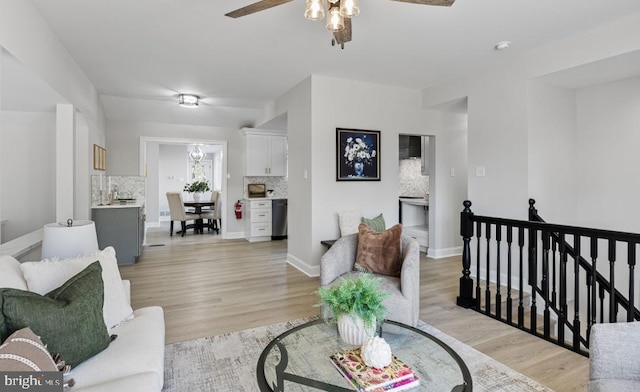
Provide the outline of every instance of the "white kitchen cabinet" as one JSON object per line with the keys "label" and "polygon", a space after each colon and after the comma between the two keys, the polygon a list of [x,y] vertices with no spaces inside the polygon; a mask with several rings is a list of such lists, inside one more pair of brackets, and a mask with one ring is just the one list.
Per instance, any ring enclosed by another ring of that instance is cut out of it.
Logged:
{"label": "white kitchen cabinet", "polygon": [[266,241],[270,241],[272,232],[272,203],[271,199],[263,199],[257,200],[245,199],[243,203],[246,214],[244,222],[245,225],[244,230],[245,239],[251,242]]}
{"label": "white kitchen cabinet", "polygon": [[245,169],[244,176],[286,176],[287,172],[287,139],[286,134],[249,129],[243,129],[244,137]]}

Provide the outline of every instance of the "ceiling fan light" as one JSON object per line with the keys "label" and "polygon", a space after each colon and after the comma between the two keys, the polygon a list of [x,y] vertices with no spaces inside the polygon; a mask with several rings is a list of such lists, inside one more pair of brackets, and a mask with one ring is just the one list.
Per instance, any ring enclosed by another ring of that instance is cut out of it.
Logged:
{"label": "ceiling fan light", "polygon": [[191,107],[189,108],[197,107],[199,102],[199,97],[195,95],[187,94],[180,94],[179,97],[179,105],[185,107]]}
{"label": "ceiling fan light", "polygon": [[344,21],[344,17],[340,13],[340,9],[338,6],[334,6],[329,9],[327,23],[326,27],[329,31],[334,32],[338,32],[344,29],[345,27]]}
{"label": "ceiling fan light", "polygon": [[323,2],[322,0],[306,0],[306,6],[304,15],[306,19],[314,21],[321,20],[324,18],[325,14]]}
{"label": "ceiling fan light", "polygon": [[360,10],[359,9],[359,0],[341,0],[340,5],[340,12],[343,17],[348,17],[350,18],[359,15]]}

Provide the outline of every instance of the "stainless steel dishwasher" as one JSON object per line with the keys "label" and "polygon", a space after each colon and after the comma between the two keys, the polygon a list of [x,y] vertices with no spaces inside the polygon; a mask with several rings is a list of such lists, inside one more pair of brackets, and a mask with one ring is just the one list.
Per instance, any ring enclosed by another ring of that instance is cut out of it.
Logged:
{"label": "stainless steel dishwasher", "polygon": [[272,199],[272,240],[281,240],[287,238],[287,199]]}

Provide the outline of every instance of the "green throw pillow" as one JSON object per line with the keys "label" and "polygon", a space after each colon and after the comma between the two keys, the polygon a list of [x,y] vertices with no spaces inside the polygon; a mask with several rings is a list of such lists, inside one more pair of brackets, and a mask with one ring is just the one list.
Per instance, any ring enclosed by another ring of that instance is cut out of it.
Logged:
{"label": "green throw pillow", "polygon": [[59,353],[66,363],[72,366],[77,365],[108,347],[110,338],[103,319],[103,293],[102,268],[97,260],[71,278],[60,287],[43,296],[35,293],[16,289],[0,289],[0,293],[3,303],[2,310],[8,332],[10,333],[29,326],[34,333],[40,337],[52,354]]}
{"label": "green throw pillow", "polygon": [[370,219],[369,219],[362,217],[361,219],[361,223],[363,223],[368,226],[375,231],[379,233],[380,233],[384,232],[386,227],[383,215],[382,213],[377,216],[377,217]]}

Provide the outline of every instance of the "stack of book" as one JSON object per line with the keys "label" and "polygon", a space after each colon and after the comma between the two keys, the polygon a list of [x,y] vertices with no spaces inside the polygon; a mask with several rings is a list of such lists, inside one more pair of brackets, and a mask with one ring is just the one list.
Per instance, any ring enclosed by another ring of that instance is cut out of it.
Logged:
{"label": "stack of book", "polygon": [[381,369],[374,368],[366,366],[360,355],[360,348],[355,348],[335,353],[330,356],[331,362],[336,368],[349,382],[356,391],[363,392],[394,392],[404,391],[419,386],[420,380],[410,367],[394,355],[390,365]]}

